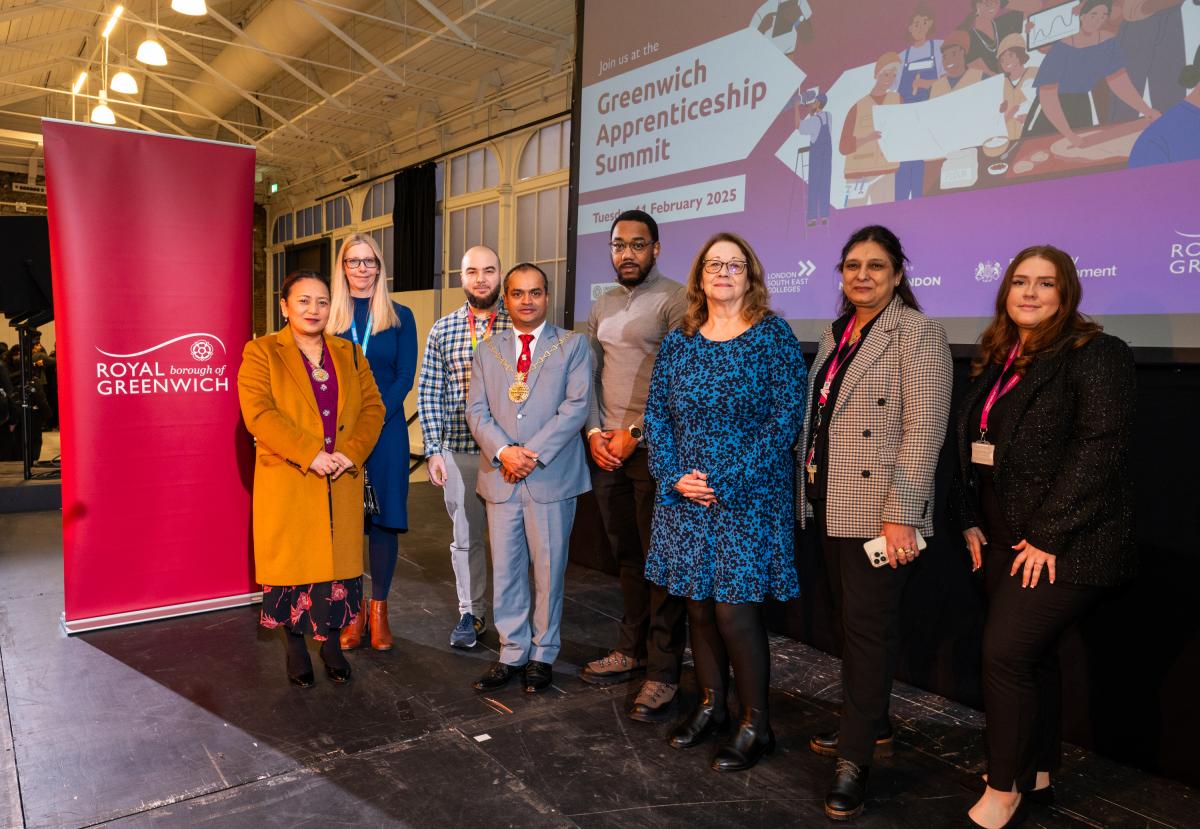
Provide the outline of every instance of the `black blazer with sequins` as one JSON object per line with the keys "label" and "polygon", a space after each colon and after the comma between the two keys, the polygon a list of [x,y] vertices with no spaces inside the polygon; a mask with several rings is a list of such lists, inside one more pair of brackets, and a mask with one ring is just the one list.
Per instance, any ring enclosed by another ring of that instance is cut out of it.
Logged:
{"label": "black blazer with sequins", "polygon": [[[1080,348],[1064,350],[1032,362],[1026,375],[1008,395],[1005,434],[995,435],[994,480],[999,505],[1011,530],[1034,546],[1056,556],[1057,581],[1086,585],[1114,585],[1133,577],[1137,568],[1129,458],[1135,407],[1135,372],[1131,349],[1117,337],[1101,334]],[[996,382],[1001,366],[988,366],[967,391],[955,417],[958,466],[950,507],[964,528],[980,525],[979,489],[971,458],[970,444],[977,436],[968,423],[970,411]]]}

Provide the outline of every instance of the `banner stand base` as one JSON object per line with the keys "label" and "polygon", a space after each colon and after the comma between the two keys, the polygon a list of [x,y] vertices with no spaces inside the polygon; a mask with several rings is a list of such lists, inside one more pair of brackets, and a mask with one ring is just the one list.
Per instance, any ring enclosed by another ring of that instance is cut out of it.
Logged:
{"label": "banner stand base", "polygon": [[262,592],[250,593],[128,612],[67,621],[65,617],[65,612],[60,615],[60,623],[67,635],[108,628],[238,607],[261,602]]}

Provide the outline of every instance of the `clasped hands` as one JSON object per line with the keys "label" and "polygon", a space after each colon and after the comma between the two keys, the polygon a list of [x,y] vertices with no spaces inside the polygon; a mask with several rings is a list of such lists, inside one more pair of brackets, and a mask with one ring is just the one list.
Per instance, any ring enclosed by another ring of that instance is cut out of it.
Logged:
{"label": "clasped hands", "polygon": [[594,431],[588,438],[589,450],[597,466],[606,471],[615,471],[633,454],[637,447],[638,442],[630,433],[628,429]]}
{"label": "clasped hands", "polygon": [[715,492],[707,483],[707,473],[697,470],[693,470],[682,476],[676,483],[674,487],[683,497],[696,504],[707,508],[717,503]]}
{"label": "clasped hands", "polygon": [[538,454],[522,446],[511,445],[502,449],[497,456],[501,464],[501,473],[505,481],[511,484],[518,483],[530,474],[537,466]]}
{"label": "clasped hands", "polygon": [[318,474],[330,476],[335,481],[342,473],[354,468],[355,464],[347,456],[340,452],[329,453],[321,449],[310,465],[309,469]]}
{"label": "clasped hands", "polygon": [[[1010,576],[1014,576],[1022,569],[1022,588],[1036,587],[1045,569],[1049,583],[1054,584],[1056,577],[1056,556],[1036,548],[1026,540],[1022,540],[1011,548],[1018,552],[1010,568]],[[987,545],[987,541],[979,527],[971,527],[963,532],[972,561],[972,571],[978,571],[982,565],[982,547]]]}

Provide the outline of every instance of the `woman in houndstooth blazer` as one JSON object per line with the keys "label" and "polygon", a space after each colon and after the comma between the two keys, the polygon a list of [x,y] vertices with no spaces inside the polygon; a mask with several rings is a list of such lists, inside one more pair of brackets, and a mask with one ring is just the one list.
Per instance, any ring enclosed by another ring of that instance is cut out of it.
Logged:
{"label": "woman in houndstooth blazer", "polygon": [[[908,262],[898,238],[887,228],[872,225],[856,232],[844,246],[838,268],[843,278],[842,314],[823,333],[809,379],[808,410],[797,454],[797,514],[819,539],[841,625],[843,701],[839,731],[814,735],[809,748],[820,754],[839,757],[834,780],[824,802],[828,816],[848,820],[862,811],[870,762],[876,748],[890,748],[889,697],[899,649],[898,611],[903,588],[918,553],[917,532],[933,534],[934,473],[947,426],[952,388],[952,361],[942,325],[922,315],[904,273]],[[862,544],[878,536],[886,537],[887,566],[872,567]]]}

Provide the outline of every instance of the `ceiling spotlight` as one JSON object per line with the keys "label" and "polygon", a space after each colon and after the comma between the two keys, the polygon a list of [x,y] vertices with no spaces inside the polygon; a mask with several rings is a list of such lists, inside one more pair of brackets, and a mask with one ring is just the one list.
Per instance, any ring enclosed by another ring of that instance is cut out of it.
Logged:
{"label": "ceiling spotlight", "polygon": [[90,120],[95,123],[109,125],[115,125],[116,121],[114,113],[108,105],[107,92],[102,89],[99,94],[99,102],[93,109],[90,116]]}
{"label": "ceiling spotlight", "polygon": [[196,16],[203,16],[208,12],[204,0],[172,0],[171,7],[174,11],[185,15]]}
{"label": "ceiling spotlight", "polygon": [[124,11],[123,6],[117,5],[102,32],[102,37],[106,39],[110,36],[118,20]]}

